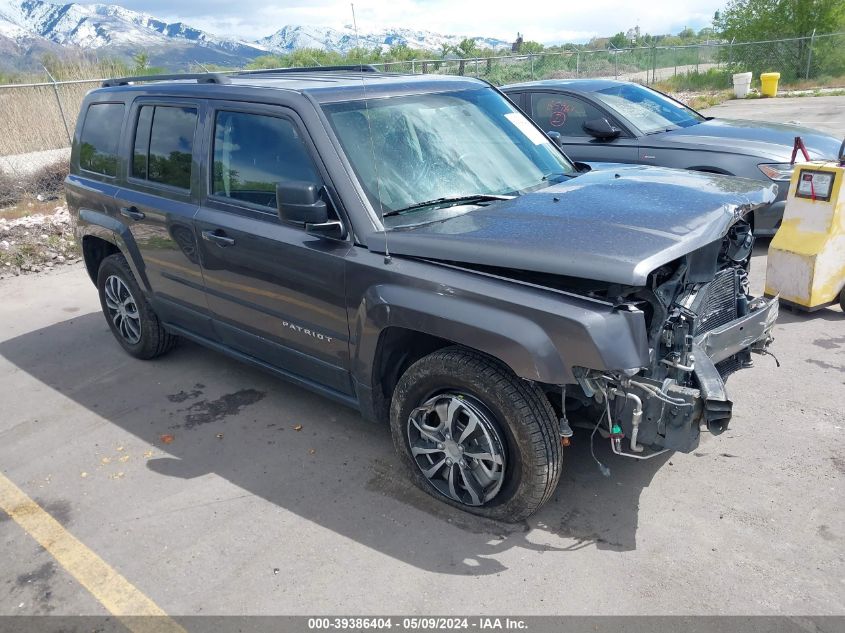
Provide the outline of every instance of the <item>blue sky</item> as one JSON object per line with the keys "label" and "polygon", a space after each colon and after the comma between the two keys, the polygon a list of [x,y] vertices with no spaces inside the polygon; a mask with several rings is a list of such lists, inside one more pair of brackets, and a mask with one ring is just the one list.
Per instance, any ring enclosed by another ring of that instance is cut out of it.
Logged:
{"label": "blue sky", "polygon": [[[643,31],[653,33],[676,32],[687,26],[697,29],[710,24],[714,11],[725,6],[726,0],[518,0],[502,1],[498,0],[358,0],[355,5],[359,31],[370,31],[391,27],[406,27],[433,31],[445,34],[480,35],[512,40],[520,30],[526,39],[548,42],[584,41],[594,35],[611,34],[638,24]],[[350,2],[329,0],[296,0],[272,2],[265,0],[182,0],[122,0],[113,3],[175,21],[180,20],[216,33],[229,33],[252,39],[267,35],[287,24],[302,24],[340,26],[351,23]]]}

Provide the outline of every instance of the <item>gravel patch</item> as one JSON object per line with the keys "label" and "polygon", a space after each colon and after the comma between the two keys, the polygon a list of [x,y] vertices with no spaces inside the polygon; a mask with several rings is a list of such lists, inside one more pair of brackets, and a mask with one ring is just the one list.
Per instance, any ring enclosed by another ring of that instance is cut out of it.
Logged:
{"label": "gravel patch", "polygon": [[39,272],[75,262],[80,259],[79,249],[75,241],[70,215],[66,206],[56,206],[52,213],[30,215],[14,219],[0,218],[0,279],[7,277]]}

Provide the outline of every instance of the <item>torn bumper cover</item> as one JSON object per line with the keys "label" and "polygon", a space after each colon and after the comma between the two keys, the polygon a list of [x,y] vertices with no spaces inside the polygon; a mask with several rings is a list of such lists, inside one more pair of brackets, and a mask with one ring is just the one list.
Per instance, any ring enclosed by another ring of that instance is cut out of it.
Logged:
{"label": "torn bumper cover", "polygon": [[[749,303],[747,313],[697,336],[692,341],[691,367],[683,367],[682,371],[691,373],[694,379],[683,384],[672,378],[657,379],[640,375],[602,374],[586,370],[576,374],[586,396],[595,398],[605,421],[609,421],[603,435],[611,437],[615,453],[641,459],[654,456],[666,450],[690,452],[698,446],[702,427],[717,435],[726,430],[732,413],[732,405],[725,390],[725,379],[731,371],[750,365],[751,352],[764,352],[772,340],[772,331],[778,315],[778,299],[756,298]],[[627,438],[626,447],[620,438]]]}
{"label": "torn bumper cover", "polygon": [[749,313],[735,320],[697,336],[693,343],[695,363],[694,373],[698,382],[704,406],[703,411],[703,421],[710,433],[719,434],[726,429],[731,416],[732,404],[727,396],[723,377],[715,365],[744,351],[763,352],[772,341],[771,332],[777,319],[779,302],[777,297],[772,299],[757,298],[749,306]]}

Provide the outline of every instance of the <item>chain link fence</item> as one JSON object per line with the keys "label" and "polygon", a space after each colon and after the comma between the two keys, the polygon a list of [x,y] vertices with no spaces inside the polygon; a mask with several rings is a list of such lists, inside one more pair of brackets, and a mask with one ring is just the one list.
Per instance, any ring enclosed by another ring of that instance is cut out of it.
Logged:
{"label": "chain link fence", "polygon": [[[602,50],[579,50],[459,59],[414,60],[372,64],[384,71],[395,72],[454,74],[483,78],[497,85],[519,81],[591,77],[615,78],[652,84],[679,74],[705,72],[712,68],[720,68],[730,73],[751,71],[757,76],[763,72],[775,71],[781,73],[781,80],[787,82],[804,79],[845,75],[845,32],[800,38],[742,43],[718,41],[689,45],[640,47]],[[730,87],[727,77],[725,87]]]}
{"label": "chain link fence", "polygon": [[83,98],[88,91],[99,86],[103,80],[85,80],[81,81],[55,82],[32,84],[16,84],[0,86],[0,156],[13,155],[69,147]]}
{"label": "chain link fence", "polygon": [[607,77],[629,80],[649,84],[680,72],[696,72],[727,63],[720,61],[718,53],[721,44],[668,47],[647,47],[601,50],[583,50],[459,59],[415,60],[372,64],[379,69],[388,72],[428,73],[472,76],[485,79],[496,85],[528,80],[598,77]]}
{"label": "chain link fence", "polygon": [[[380,63],[373,65],[386,72],[424,73],[462,75],[485,79],[496,85],[540,79],[603,77],[653,84],[680,74],[703,73],[715,68],[724,70],[723,88],[731,87],[730,73],[752,71],[757,78],[761,72],[780,71],[782,82],[845,76],[845,32],[789,39],[740,43],[723,41],[681,46],[659,46],[601,50],[582,50],[469,58],[452,58]],[[68,147],[82,100],[87,91],[99,86],[103,79],[0,85],[0,156],[4,156]]]}
{"label": "chain link fence", "polygon": [[781,73],[781,81],[791,82],[802,79],[807,80],[816,78],[842,76],[845,72],[845,34],[841,33],[818,35],[814,33],[811,37],[743,43],[734,43],[722,47],[720,58],[726,61],[732,69],[755,72],[755,76],[762,72],[776,71]]}

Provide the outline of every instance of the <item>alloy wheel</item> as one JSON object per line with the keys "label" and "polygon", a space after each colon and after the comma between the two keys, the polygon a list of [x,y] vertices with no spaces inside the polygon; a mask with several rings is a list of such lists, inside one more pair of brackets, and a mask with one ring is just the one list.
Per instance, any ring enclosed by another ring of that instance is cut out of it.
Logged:
{"label": "alloy wheel", "polygon": [[443,393],[432,397],[411,412],[408,420],[407,431],[411,454],[420,471],[440,493],[464,505],[481,506],[493,499],[499,492],[504,481],[506,463],[503,445],[497,429],[483,406],[469,396],[457,393]]}
{"label": "alloy wheel", "polygon": [[131,345],[135,345],[141,340],[141,325],[140,314],[135,299],[124,281],[118,275],[110,275],[105,282],[104,289],[105,301],[110,317],[121,337]]}

